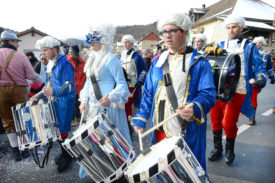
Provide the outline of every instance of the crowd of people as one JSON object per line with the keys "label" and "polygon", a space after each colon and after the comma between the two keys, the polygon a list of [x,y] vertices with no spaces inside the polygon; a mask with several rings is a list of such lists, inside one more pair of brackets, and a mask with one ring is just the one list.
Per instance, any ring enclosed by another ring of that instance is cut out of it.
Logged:
{"label": "crowd of people", "polygon": [[[32,52],[22,53],[17,51],[19,39],[13,31],[5,31],[1,33],[0,60],[0,115],[3,124],[4,130],[0,128],[0,132],[6,131],[15,161],[19,161],[29,156],[28,149],[20,153],[18,145],[11,107],[29,100],[35,100],[48,97],[54,102],[59,130],[61,134],[60,147],[60,154],[54,159],[57,166],[57,171],[64,172],[74,160],[62,145],[71,130],[71,125],[78,125],[82,117],[94,116],[107,108],[107,117],[111,120],[128,142],[132,144],[131,136],[133,132],[143,132],[149,119],[151,128],[175,113],[180,114],[150,134],[151,146],[169,137],[181,134],[202,167],[206,171],[206,139],[207,115],[210,111],[214,147],[207,158],[211,161],[215,161],[221,157],[223,152],[222,137],[223,130],[226,136],[225,153],[225,163],[231,165],[235,158],[234,148],[238,130],[237,125],[240,112],[248,117],[250,125],[256,125],[257,94],[265,87],[268,77],[274,85],[274,62],[272,67],[272,55],[263,50],[266,40],[262,37],[257,37],[251,42],[242,36],[242,32],[245,25],[245,18],[229,15],[224,22],[228,38],[217,45],[214,49],[207,44],[206,36],[202,34],[195,35],[194,42],[194,47],[187,45],[188,30],[192,27],[187,15],[174,13],[160,18],[158,22],[158,30],[160,31],[167,49],[154,54],[152,49],[145,49],[141,55],[134,47],[136,41],[132,35],[124,35],[121,40],[125,48],[118,57],[111,52],[116,28],[110,24],[105,24],[92,27],[86,36],[85,42],[90,48],[89,58],[85,61],[80,55],[80,48],[76,45],[71,45],[67,50],[67,55],[64,54],[59,41],[47,35],[36,42],[36,48],[40,49],[42,53],[38,61]],[[217,47],[229,53],[239,54],[241,61],[241,68],[239,81],[233,98],[227,102],[216,100],[216,93],[211,66],[207,59],[207,55],[211,54]],[[84,177],[87,172],[80,166],[79,176]],[[273,112],[275,112],[275,98],[274,100]],[[42,91],[40,95],[34,95],[40,91]],[[251,78],[256,81],[251,83]]]}

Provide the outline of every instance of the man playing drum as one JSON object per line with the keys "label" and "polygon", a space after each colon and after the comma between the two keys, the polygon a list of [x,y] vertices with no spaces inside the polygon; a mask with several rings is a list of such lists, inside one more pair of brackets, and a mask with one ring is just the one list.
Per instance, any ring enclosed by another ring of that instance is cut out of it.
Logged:
{"label": "man playing drum", "polygon": [[[154,60],[152,64],[144,85],[144,93],[141,104],[141,108],[132,120],[135,132],[145,129],[147,120],[151,117],[151,127],[157,124],[177,112],[180,116],[169,121],[161,128],[155,131],[151,135],[151,143],[155,144],[166,137],[170,137],[179,134],[186,129],[186,133],[184,134],[184,138],[187,143],[204,170],[206,169],[205,155],[206,147],[206,115],[214,104],[216,93],[210,64],[202,58],[200,54],[194,49],[186,45],[186,38],[191,25],[186,15],[177,13],[167,15],[158,20],[158,28],[161,32],[168,50],[162,53],[159,57]],[[193,107],[185,107],[189,103],[193,103]],[[188,120],[188,127],[186,122]]]}
{"label": "man playing drum", "polygon": [[[256,79],[255,86],[261,88],[265,86],[266,80],[265,71],[265,67],[263,62],[260,56],[258,49],[256,45],[252,44],[246,39],[242,38],[242,34],[241,33],[245,25],[245,21],[243,17],[230,15],[225,19],[224,24],[227,30],[228,35],[228,39],[218,45],[219,48],[224,49],[229,53],[239,54],[241,61],[241,72],[239,82],[237,86],[236,92],[232,100],[228,103],[222,102],[217,99],[215,106],[210,110],[212,127],[214,138],[214,149],[210,153],[208,159],[214,161],[221,157],[223,148],[222,145],[222,129],[224,129],[226,137],[225,156],[225,162],[230,165],[234,160],[235,156],[234,151],[235,138],[236,138],[238,129],[237,124],[240,112],[241,112],[250,118],[254,115],[255,111],[253,109],[251,102],[252,84],[249,84],[249,80],[255,77]],[[255,75],[253,75],[253,66],[254,68]]]}
{"label": "man playing drum", "polygon": [[60,131],[62,140],[59,141],[61,149],[61,154],[55,158],[55,163],[58,164],[57,171],[61,172],[65,171],[69,166],[72,161],[71,157],[63,147],[61,144],[65,139],[68,135],[68,133],[71,129],[71,124],[73,115],[74,107],[75,94],[74,77],[74,70],[71,64],[64,55],[61,55],[61,51],[60,42],[50,36],[46,36],[36,42],[36,48],[41,49],[43,54],[49,61],[47,65],[47,77],[48,86],[41,89],[46,97],[52,97],[57,117],[58,126]]}
{"label": "man playing drum", "polygon": [[[11,107],[24,102],[28,101],[28,92],[27,88],[28,84],[26,80],[27,79],[31,80],[36,83],[41,82],[41,77],[37,74],[35,72],[33,68],[26,55],[17,51],[17,49],[19,46],[18,42],[22,41],[17,38],[16,34],[10,31],[3,31],[1,34],[0,59],[0,116],[2,119],[4,128],[5,128],[12,149],[14,161],[20,161],[21,159],[20,150],[19,152],[14,122]],[[22,151],[22,157],[28,157],[28,150]]]}

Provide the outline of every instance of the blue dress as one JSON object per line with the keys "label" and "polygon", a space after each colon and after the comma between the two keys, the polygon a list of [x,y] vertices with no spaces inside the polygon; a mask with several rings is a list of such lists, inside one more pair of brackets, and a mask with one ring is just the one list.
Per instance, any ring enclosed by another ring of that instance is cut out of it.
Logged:
{"label": "blue dress", "polygon": [[[109,107],[107,107],[107,116],[114,124],[129,143],[132,145],[128,125],[126,115],[124,108],[129,95],[130,95],[127,84],[125,79],[120,61],[115,55],[109,54],[106,62],[99,72],[98,77],[98,83],[101,93],[102,97],[107,95],[111,103]],[[80,99],[81,103],[88,103],[88,116],[93,113],[95,108],[98,104],[98,101],[93,93],[93,89],[89,75],[87,75],[87,78],[83,88],[80,92]],[[80,165],[79,174],[79,178],[85,178],[86,174],[85,170]],[[95,113],[95,115],[104,110],[101,106]]]}
{"label": "blue dress", "polygon": [[[108,93],[108,97],[111,103],[107,110],[107,116],[115,125],[119,129],[122,134],[128,141],[131,145],[131,140],[125,111],[124,108],[129,95],[130,95],[127,84],[124,77],[122,67],[119,59],[113,54],[109,54],[108,58],[105,64],[99,72],[98,79],[98,83],[101,93],[102,97],[106,96]],[[80,93],[80,101],[88,104],[89,108],[88,117],[92,113],[94,108],[98,105],[98,101],[93,93],[93,90],[90,78],[88,76],[83,88]],[[104,110],[101,106],[95,114],[95,115]]]}

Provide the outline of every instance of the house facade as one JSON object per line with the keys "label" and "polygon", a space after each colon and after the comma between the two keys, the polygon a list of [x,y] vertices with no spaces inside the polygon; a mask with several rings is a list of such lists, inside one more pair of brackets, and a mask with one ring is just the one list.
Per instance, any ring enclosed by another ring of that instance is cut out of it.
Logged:
{"label": "house facade", "polygon": [[[32,51],[38,59],[41,53],[41,52],[39,49],[35,48],[35,45],[37,41],[38,40],[45,36],[47,36],[49,35],[45,33],[38,30],[33,27],[31,27],[31,28],[21,32],[17,33],[17,37],[23,41],[19,42],[19,46],[18,51],[23,52]],[[70,46],[69,45],[61,41],[60,42],[62,46],[68,46]]]}
{"label": "house facade", "polygon": [[272,50],[275,55],[275,28],[273,24],[275,13],[275,8],[259,0],[222,0],[208,7],[204,7],[199,10],[194,11],[193,9],[190,9],[189,14],[190,20],[194,22],[192,28],[190,31],[190,37],[189,41],[192,45],[193,41],[194,34],[201,33],[205,34],[207,38],[207,43],[217,44],[219,42],[226,39],[227,35],[225,27],[223,26],[223,22],[228,15],[233,14],[244,17],[246,20],[246,27],[243,32],[243,37],[253,40],[254,37],[259,36],[264,36],[268,45],[263,46],[265,50]]}

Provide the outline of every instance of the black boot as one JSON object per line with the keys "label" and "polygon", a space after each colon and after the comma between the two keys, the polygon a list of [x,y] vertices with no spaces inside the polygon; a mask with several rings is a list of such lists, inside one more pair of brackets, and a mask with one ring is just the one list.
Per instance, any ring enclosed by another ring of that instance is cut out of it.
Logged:
{"label": "black boot", "polygon": [[61,160],[63,152],[62,150],[63,146],[62,148],[62,142],[63,144],[64,140],[60,140],[58,141],[61,151],[61,153],[54,157],[54,161],[56,165],[58,165],[60,160]]}
{"label": "black boot", "polygon": [[12,147],[12,152],[13,158],[15,162],[21,161],[21,157],[20,152],[18,147]]}
{"label": "black boot", "polygon": [[258,108],[254,107],[254,112],[255,110],[254,116],[250,119],[249,120],[248,124],[252,126],[256,124],[255,115],[256,117],[256,109]]}
{"label": "black boot", "polygon": [[214,148],[210,153],[208,159],[211,161],[215,161],[221,157],[222,155],[223,148],[222,147],[222,130],[215,130],[217,131],[213,131],[214,144]]}
{"label": "black boot", "polygon": [[68,169],[73,160],[73,159],[67,151],[62,147],[62,156],[58,163],[58,167],[57,168],[58,172],[63,172]]}
{"label": "black boot", "polygon": [[62,141],[59,141],[59,142],[61,149],[61,156],[56,158],[59,158],[56,163],[57,165],[58,163],[57,171],[59,172],[63,172],[69,167],[73,160],[73,159],[70,155],[62,145],[62,143],[66,140],[64,139],[66,138],[62,139]]}
{"label": "black boot", "polygon": [[226,164],[231,165],[234,160],[235,156],[234,151],[234,147],[235,139],[236,138],[232,139],[227,138],[226,141],[226,145],[225,156],[225,160]]}

